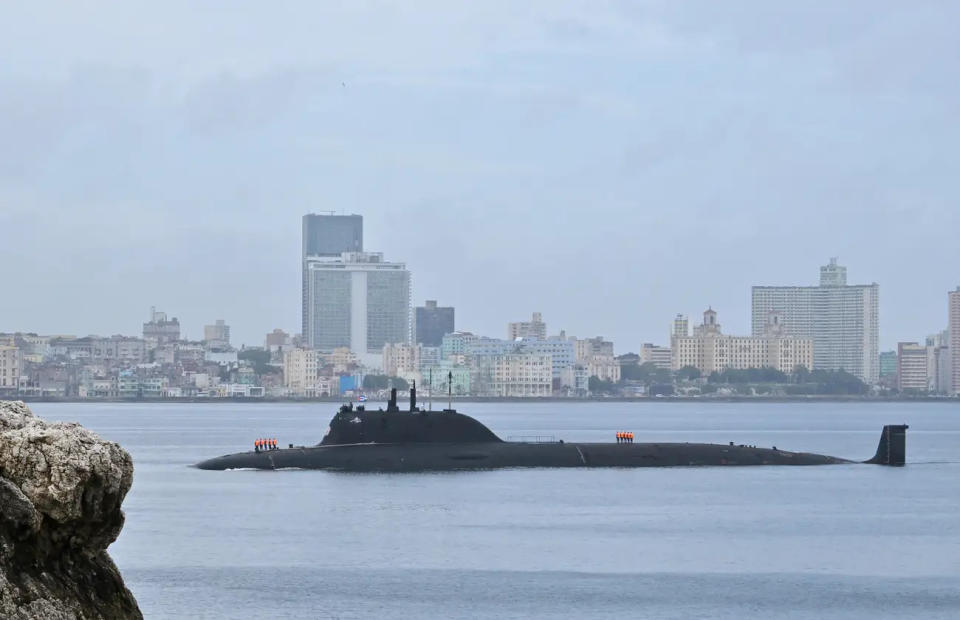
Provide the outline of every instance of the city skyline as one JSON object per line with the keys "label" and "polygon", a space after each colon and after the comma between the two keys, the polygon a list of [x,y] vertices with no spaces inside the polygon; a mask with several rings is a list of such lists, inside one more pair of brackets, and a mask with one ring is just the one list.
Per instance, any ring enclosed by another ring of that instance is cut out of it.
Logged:
{"label": "city skyline", "polygon": [[[750,286],[815,284],[810,268],[839,255],[854,281],[881,284],[880,349],[944,328],[943,292],[960,284],[959,213],[952,166],[957,124],[955,2],[918,8],[892,2],[800,6],[773,11],[760,1],[735,12],[708,3],[687,11],[656,1],[641,7],[545,4],[518,15],[509,6],[434,8],[427,19],[413,7],[235,7],[210,30],[186,6],[168,5],[146,19],[132,6],[100,14],[66,3],[51,11],[30,4],[5,6],[0,24],[0,125],[0,220],[4,297],[0,310],[2,329],[78,333],[135,332],[153,304],[181,318],[185,335],[198,339],[204,324],[221,317],[234,326],[234,341],[254,345],[275,326],[298,332],[301,282],[298,218],[309,211],[363,214],[368,225],[363,244],[405,263],[414,275],[412,300],[439,299],[458,309],[458,324],[479,333],[501,334],[503,324],[541,311],[551,325],[579,334],[602,333],[627,350],[667,339],[667,324],[678,311],[693,316],[708,304],[722,312],[730,333],[750,332]],[[176,50],[157,32],[178,32]],[[70,55],[37,44],[59,40]]]}
{"label": "city skyline", "polygon": [[[570,333],[596,333],[605,335],[617,342],[633,342],[637,344],[618,346],[618,353],[639,352],[646,343],[669,346],[672,320],[665,316],[661,320],[642,321],[642,328],[633,332],[651,334],[651,338],[641,337],[616,338],[615,334],[630,330],[608,330],[595,326],[581,330],[569,329],[552,319],[550,336],[563,331]],[[130,324],[141,325],[141,317],[119,317],[114,320],[106,315],[99,318],[95,323],[114,326],[101,331],[60,329],[39,329],[31,326],[21,327],[0,325],[0,331],[48,334],[67,334],[79,337],[93,335],[102,336],[139,334],[139,328],[118,330],[117,326]],[[923,338],[925,334],[945,329],[948,325],[949,317],[946,308],[940,308],[944,311],[942,325],[922,327],[900,338],[885,337],[883,326],[883,294],[880,298],[880,312],[879,351],[897,350],[899,343],[915,341]],[[294,325],[264,325],[263,329],[253,328],[238,321],[227,318],[234,332],[240,336],[235,339],[237,346],[262,347],[264,334],[273,329],[280,328],[292,334],[300,333]],[[204,330],[211,322],[220,318],[201,318],[178,310],[170,315],[176,317],[180,322],[184,340],[204,341]],[[752,303],[747,303],[747,317],[729,318],[730,313],[724,312],[730,333],[743,333],[756,332],[755,318],[750,310]],[[489,331],[465,326],[461,329],[484,335],[495,335],[503,330],[502,324],[518,317],[512,315],[483,322],[493,326]],[[418,300],[416,292],[411,292],[411,327],[414,319],[413,311],[418,304],[425,303]],[[780,284],[783,287],[816,287],[816,283]],[[698,313],[677,312],[672,317],[682,316],[689,317]],[[667,326],[662,329],[650,328],[654,323],[663,323]],[[770,288],[779,285],[765,285],[754,285],[750,288]],[[472,314],[466,309],[458,310],[458,314]],[[151,313],[157,304],[150,306]],[[411,291],[415,291],[415,285],[411,285]],[[658,339],[657,332],[663,333]],[[297,324],[303,323],[301,317]],[[837,258],[830,258],[832,263]],[[712,309],[715,304],[708,304]]]}

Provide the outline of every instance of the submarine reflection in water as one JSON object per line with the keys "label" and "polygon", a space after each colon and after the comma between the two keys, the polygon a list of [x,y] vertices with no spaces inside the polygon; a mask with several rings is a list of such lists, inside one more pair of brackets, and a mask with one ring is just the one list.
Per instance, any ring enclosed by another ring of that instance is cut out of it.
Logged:
{"label": "submarine reflection in water", "polygon": [[[242,468],[274,469],[285,468],[323,469],[365,472],[406,472],[531,467],[638,467],[850,464],[857,462],[824,455],[732,444],[666,443],[633,443],[633,432],[616,432],[616,443],[588,443],[503,441],[478,420],[450,409],[426,412],[417,407],[415,386],[411,391],[409,411],[400,411],[396,403],[396,390],[392,390],[386,411],[368,411],[362,406],[343,405],[332,420],[328,432],[318,445],[258,450],[221,456],[196,464],[200,469],[219,470]],[[907,425],[888,425],[883,428],[876,454],[864,463],[899,466],[905,464],[905,440]]]}

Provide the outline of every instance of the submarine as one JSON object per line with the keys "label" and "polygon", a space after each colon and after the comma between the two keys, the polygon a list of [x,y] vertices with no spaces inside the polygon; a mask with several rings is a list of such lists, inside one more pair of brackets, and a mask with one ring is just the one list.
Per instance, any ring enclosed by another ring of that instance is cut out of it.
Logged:
{"label": "submarine", "polygon": [[[318,445],[254,450],[211,458],[195,465],[202,470],[256,469],[274,470],[288,468],[333,470],[349,472],[408,472],[474,470],[508,468],[639,467],[802,465],[852,464],[860,462],[830,456],[745,445],[690,443],[634,443],[630,440],[605,443],[573,443],[560,441],[504,441],[476,419],[458,412],[451,407],[438,411],[428,411],[417,408],[415,383],[410,392],[409,411],[401,411],[397,406],[396,389],[392,389],[386,410],[368,410],[363,406],[343,405],[332,419],[327,433]],[[905,465],[905,438],[908,425],[884,425],[876,453],[871,459],[859,463],[899,466]]]}

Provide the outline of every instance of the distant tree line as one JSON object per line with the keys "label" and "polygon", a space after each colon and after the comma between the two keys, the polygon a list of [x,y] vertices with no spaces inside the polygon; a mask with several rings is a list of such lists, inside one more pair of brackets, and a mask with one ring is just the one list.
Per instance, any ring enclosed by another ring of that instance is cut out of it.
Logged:
{"label": "distant tree line", "polygon": [[[861,395],[869,392],[869,387],[857,377],[843,370],[810,370],[803,366],[797,366],[792,373],[786,373],[770,367],[744,369],[740,370],[731,369],[711,373],[699,387],[703,394],[716,393],[721,386],[728,386],[734,393],[748,395],[773,393],[778,390],[788,395]],[[674,372],[656,366],[652,363],[641,364],[631,359],[621,365],[621,379],[619,384],[594,377],[589,378],[589,390],[594,393],[614,393],[627,382],[643,384],[650,395],[673,395],[675,383],[702,380],[702,372],[693,366],[687,366]]]}

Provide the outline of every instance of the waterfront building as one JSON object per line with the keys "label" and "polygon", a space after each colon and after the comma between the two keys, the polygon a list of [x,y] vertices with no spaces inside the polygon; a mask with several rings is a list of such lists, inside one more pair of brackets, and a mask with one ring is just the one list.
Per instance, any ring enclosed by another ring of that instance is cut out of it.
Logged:
{"label": "waterfront building", "polygon": [[555,338],[544,340],[522,338],[514,340],[502,340],[483,337],[479,337],[471,340],[466,346],[466,354],[469,358],[486,355],[518,354],[523,353],[545,355],[550,356],[551,364],[551,374],[553,378],[559,380],[563,369],[576,364],[575,342],[568,340],[561,340]]}
{"label": "waterfront building", "polygon": [[671,342],[672,370],[690,366],[697,368],[705,375],[730,369],[740,370],[744,369],[769,367],[784,373],[792,373],[799,366],[810,368],[814,361],[815,346],[812,339],[795,337],[786,333],[779,312],[768,312],[763,331],[760,336],[735,336],[723,334],[715,312],[711,308],[703,313],[703,323],[695,328],[692,337],[673,337]]}
{"label": "waterfront building", "polygon": [[421,372],[424,384],[428,386],[433,398],[441,399],[450,392],[455,396],[466,396],[471,394],[471,367],[459,365],[447,360],[441,360],[434,365],[426,367]]}
{"label": "waterfront building", "polygon": [[443,335],[441,342],[441,355],[443,359],[447,359],[453,356],[462,356],[466,355],[471,344],[477,340],[479,337],[469,332],[456,332]]}
{"label": "waterfront building", "polygon": [[230,327],[226,325],[224,320],[218,318],[213,325],[204,325],[204,344],[210,348],[226,348],[230,347]]}
{"label": "waterfront building", "polygon": [[419,346],[408,343],[393,343],[384,345],[382,352],[382,369],[384,374],[391,377],[407,375],[418,371],[420,364],[420,350]]}
{"label": "waterfront building", "polygon": [[580,364],[576,364],[563,369],[560,378],[560,386],[571,394],[578,396],[585,396],[589,390],[589,379],[590,375],[586,366]]}
{"label": "waterfront building", "polygon": [[[648,363],[652,363],[655,367],[667,370],[672,369],[672,351],[670,347],[657,346],[651,343],[644,343],[640,349],[637,362],[640,365]],[[689,332],[682,331],[678,333],[688,334]]]}
{"label": "waterfront building", "polygon": [[953,395],[960,394],[960,285],[956,290],[948,293],[948,320],[950,363],[950,376],[951,378],[948,392]]}
{"label": "waterfront building", "polygon": [[435,347],[441,346],[443,335],[455,332],[455,311],[453,307],[439,307],[436,300],[427,300],[424,306],[420,306],[415,309],[415,319],[414,324],[415,342],[426,346]]}
{"label": "waterfront building", "polygon": [[752,291],[752,336],[761,337],[766,327],[766,319],[771,310],[780,313],[786,333],[793,337],[812,340],[814,345],[813,367],[818,369],[847,371],[868,383],[875,383],[879,380],[878,353],[879,331],[878,326],[879,288],[876,283],[868,285],[847,285],[846,268],[838,264],[835,258],[820,268],[820,286],[753,286]]}
{"label": "waterfront building", "polygon": [[546,324],[542,320],[542,316],[540,312],[533,312],[531,321],[523,322],[514,322],[508,323],[507,334],[507,340],[514,340],[520,338],[539,340],[545,340],[547,332]]}
{"label": "waterfront building", "polygon": [[473,371],[471,382],[475,395],[495,397],[547,397],[552,394],[553,378],[551,356],[546,354],[523,353],[477,355],[473,357]]}
{"label": "waterfront building", "polygon": [[318,354],[315,350],[307,349],[292,349],[284,353],[283,360],[283,368],[284,386],[290,389],[293,394],[300,396],[315,396],[315,390],[318,373]]}
{"label": "waterfront building", "polygon": [[907,390],[924,392],[928,391],[928,364],[927,347],[914,342],[899,342],[897,352],[897,388],[901,391]]}
{"label": "waterfront building", "polygon": [[143,324],[142,335],[147,344],[148,349],[152,349],[159,345],[175,342],[180,339],[180,325],[178,319],[174,317],[168,320],[166,313],[156,311],[155,307],[151,307],[150,320]]}
{"label": "waterfront building", "polygon": [[307,346],[326,352],[345,346],[364,358],[367,363],[374,363],[367,354],[375,354],[379,357],[385,344],[410,341],[410,274],[403,263],[384,262],[382,253],[345,252],[336,260],[307,258],[305,262],[305,285],[306,295],[304,337]]}
{"label": "waterfront building", "polygon": [[36,364],[40,364],[46,359],[49,354],[49,343],[55,336],[44,336],[33,333],[27,333],[18,332],[14,333],[0,333],[0,346],[9,346],[19,348],[20,352],[21,361]]}
{"label": "waterfront building", "polygon": [[594,355],[578,361],[578,364],[585,366],[588,377],[596,377],[601,380],[614,382],[615,383],[619,382],[621,377],[621,367],[619,362],[611,355]]}
{"label": "waterfront building", "polygon": [[0,395],[8,396],[15,395],[18,391],[21,372],[21,353],[18,347],[6,345],[0,345]]}

